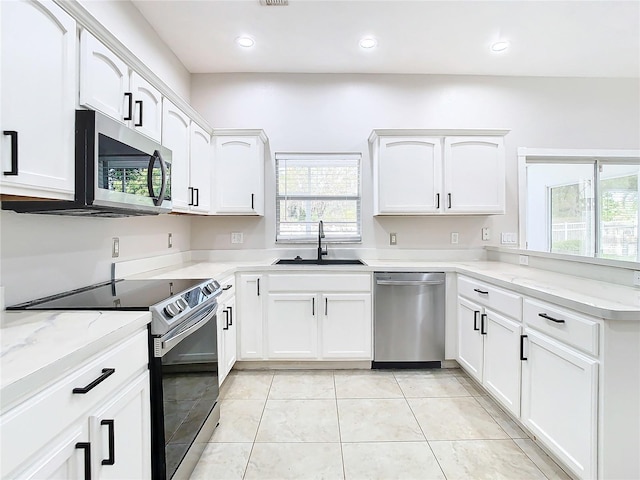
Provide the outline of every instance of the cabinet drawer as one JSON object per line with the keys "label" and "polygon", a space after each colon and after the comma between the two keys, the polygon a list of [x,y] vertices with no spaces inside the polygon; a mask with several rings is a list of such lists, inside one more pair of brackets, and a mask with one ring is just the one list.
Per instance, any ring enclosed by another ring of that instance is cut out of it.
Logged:
{"label": "cabinet drawer", "polygon": [[231,276],[221,280],[220,284],[223,290],[221,295],[218,299],[218,303],[224,303],[228,299],[235,296],[235,276]]}
{"label": "cabinet drawer", "polygon": [[598,336],[599,324],[595,321],[568,310],[540,301],[525,298],[524,305],[524,320],[527,325],[567,344],[573,346],[593,355],[598,355]]}
{"label": "cabinet drawer", "polygon": [[[148,333],[145,329],[123,343],[112,348],[108,353],[92,359],[70,372],[53,385],[3,415],[0,423],[4,440],[1,453],[1,462],[3,475],[12,471],[26,460],[31,453],[40,451],[48,442],[87,412],[114,392],[136,373],[147,369],[148,361]],[[73,393],[74,388],[86,387],[104,374],[103,369],[115,369],[114,373],[110,375],[85,394]]]}
{"label": "cabinet drawer", "polygon": [[328,291],[371,292],[371,276],[368,274],[289,274],[283,275],[275,274],[269,276],[269,291],[282,291],[293,292],[302,291],[307,292]]}
{"label": "cabinet drawer", "polygon": [[504,314],[514,319],[518,320],[522,320],[522,297],[519,295],[500,288],[465,277],[458,277],[458,294],[474,301],[493,310]]}

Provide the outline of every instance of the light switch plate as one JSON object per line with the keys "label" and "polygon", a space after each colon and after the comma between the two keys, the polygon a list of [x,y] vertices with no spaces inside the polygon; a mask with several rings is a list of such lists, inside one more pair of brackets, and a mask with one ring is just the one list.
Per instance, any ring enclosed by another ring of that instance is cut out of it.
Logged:
{"label": "light switch plate", "polygon": [[119,256],[119,238],[117,237],[113,237],[112,240],[112,258],[120,257]]}
{"label": "light switch plate", "polygon": [[234,244],[242,244],[243,242],[243,233],[239,232],[235,232],[231,233],[231,243]]}
{"label": "light switch plate", "polygon": [[452,232],[451,235],[451,244],[458,244],[459,236],[458,232]]}
{"label": "light switch plate", "polygon": [[517,243],[517,234],[512,232],[502,232],[501,235],[501,244],[506,245],[516,245]]}
{"label": "light switch plate", "polygon": [[521,265],[528,266],[529,264],[529,260],[527,255],[519,255],[519,264]]}
{"label": "light switch plate", "polygon": [[390,240],[389,238],[390,245],[397,245],[397,234],[395,233],[390,233]]}

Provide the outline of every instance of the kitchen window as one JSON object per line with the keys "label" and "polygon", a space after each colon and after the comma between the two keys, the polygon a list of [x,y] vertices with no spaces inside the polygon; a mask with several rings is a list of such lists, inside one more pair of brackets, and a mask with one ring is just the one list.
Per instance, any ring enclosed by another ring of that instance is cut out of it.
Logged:
{"label": "kitchen window", "polygon": [[578,156],[531,155],[526,158],[524,170],[526,180],[525,215],[526,248],[532,250],[636,262],[640,261],[638,230],[640,215],[638,206],[640,187],[640,159],[633,155],[592,157]]}
{"label": "kitchen window", "polygon": [[325,240],[331,242],[356,243],[361,241],[361,153],[276,153],[276,242],[318,242],[318,221],[323,220]]}

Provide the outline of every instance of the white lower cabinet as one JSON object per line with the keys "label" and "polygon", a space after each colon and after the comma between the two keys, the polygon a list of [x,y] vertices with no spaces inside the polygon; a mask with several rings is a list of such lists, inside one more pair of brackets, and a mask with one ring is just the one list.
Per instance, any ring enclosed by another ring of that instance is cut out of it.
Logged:
{"label": "white lower cabinet", "polygon": [[458,307],[458,361],[468,373],[479,382],[482,383],[484,343],[483,338],[480,333],[480,314],[482,310],[481,306],[463,298],[459,298]]}
{"label": "white lower cabinet", "polygon": [[318,355],[318,322],[317,295],[306,293],[269,293],[268,297],[267,318],[267,341],[268,349],[267,354],[270,359],[315,359]]}
{"label": "white lower cabinet", "polygon": [[363,293],[328,293],[322,295],[323,299],[321,303],[322,327],[321,337],[322,341],[322,347],[321,354],[323,359],[372,359],[372,336],[371,319],[372,315],[371,294]]}
{"label": "white lower cabinet", "polygon": [[238,274],[237,285],[238,335],[238,360],[261,360],[264,356],[263,325],[263,299],[265,296],[265,276],[261,274]]}
{"label": "white lower cabinet", "polygon": [[596,477],[597,376],[599,371],[597,362],[549,338],[526,328],[527,342],[525,353],[526,360],[523,364],[522,399],[522,422],[533,432],[537,438],[549,448],[580,478],[588,479]]}
{"label": "white lower cabinet", "polygon": [[221,282],[224,291],[218,302],[217,322],[218,358],[219,374],[218,372],[219,385],[221,385],[235,364],[237,357],[237,332],[238,324],[236,316],[235,283],[235,279],[231,277]]}
{"label": "white lower cabinet", "polygon": [[0,418],[0,425],[2,429],[1,478],[66,479],[118,479],[127,478],[146,479],[151,477],[150,391],[148,365],[148,336],[146,327],[119,345],[106,345],[101,353],[80,364],[44,389],[7,410]]}

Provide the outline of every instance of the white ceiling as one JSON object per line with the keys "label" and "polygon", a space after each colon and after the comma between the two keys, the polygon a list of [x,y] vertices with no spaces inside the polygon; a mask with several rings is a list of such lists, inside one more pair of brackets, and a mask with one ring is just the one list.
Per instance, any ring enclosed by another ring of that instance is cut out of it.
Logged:
{"label": "white ceiling", "polygon": [[[289,0],[289,6],[262,6],[258,0],[172,0],[166,1],[132,0],[135,5],[191,73],[248,72],[451,74],[604,77],[640,77],[640,1],[522,1],[341,0]],[[490,44],[500,38],[509,40],[512,47],[506,52],[497,55],[489,50]],[[367,52],[358,46],[359,39],[366,35],[374,36],[380,45]],[[250,49],[239,47],[234,41],[240,35],[249,35],[255,39],[255,46]]]}

